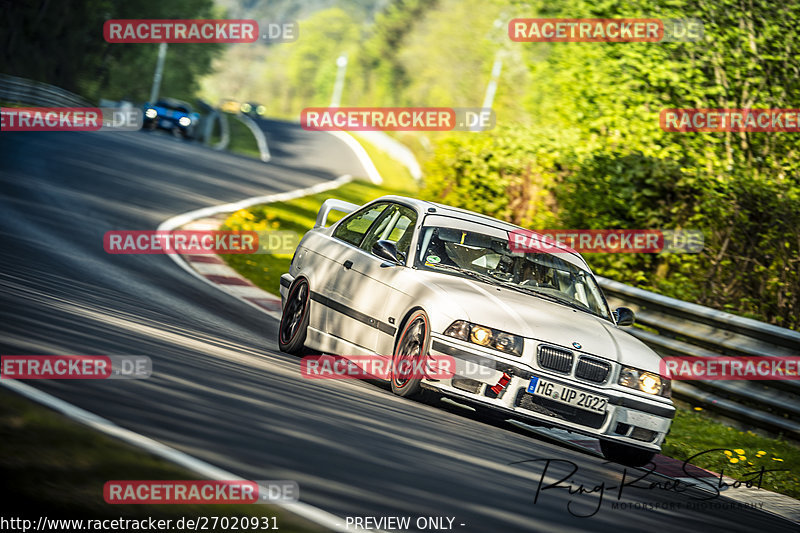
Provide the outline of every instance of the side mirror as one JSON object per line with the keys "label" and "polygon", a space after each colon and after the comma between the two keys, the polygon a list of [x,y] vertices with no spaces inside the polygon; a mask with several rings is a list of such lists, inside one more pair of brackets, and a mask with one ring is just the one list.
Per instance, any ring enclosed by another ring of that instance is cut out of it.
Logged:
{"label": "side mirror", "polygon": [[402,264],[403,262],[400,258],[395,243],[387,240],[379,240],[372,246],[372,253],[378,257],[392,262],[398,265]]}
{"label": "side mirror", "polygon": [[618,326],[630,326],[634,325],[635,320],[635,316],[633,311],[626,307],[619,307],[613,311],[614,317],[616,321]]}

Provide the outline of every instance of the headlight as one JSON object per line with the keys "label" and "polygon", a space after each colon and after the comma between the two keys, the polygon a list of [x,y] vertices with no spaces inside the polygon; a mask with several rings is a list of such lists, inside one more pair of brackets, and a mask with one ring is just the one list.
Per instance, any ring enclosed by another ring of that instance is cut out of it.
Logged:
{"label": "headlight", "polygon": [[445,330],[444,334],[448,336],[471,342],[478,345],[491,348],[506,353],[517,356],[521,356],[523,348],[523,338],[501,331],[467,322],[462,320],[457,320]]}
{"label": "headlight", "polygon": [[244,113],[247,113],[251,111],[252,107],[251,105],[247,103],[243,103],[240,107],[240,111]]}
{"label": "headlight", "polygon": [[470,341],[481,346],[487,346],[492,339],[492,331],[491,329],[480,326],[473,325],[471,329],[470,336]]}
{"label": "headlight", "polygon": [[630,367],[622,367],[620,374],[618,384],[627,387],[639,390],[648,394],[659,395],[667,398],[671,397],[671,384],[669,379],[663,378],[657,374]]}
{"label": "headlight", "polygon": [[189,117],[183,116],[185,117],[181,117],[178,122],[182,126],[187,127],[191,124],[191,120]]}
{"label": "headlight", "polygon": [[259,105],[256,111],[258,115],[264,115],[266,112],[266,107],[263,105]]}
{"label": "headlight", "polygon": [[145,116],[150,119],[154,119],[157,115],[157,111],[156,110],[152,108],[148,108],[145,112]]}

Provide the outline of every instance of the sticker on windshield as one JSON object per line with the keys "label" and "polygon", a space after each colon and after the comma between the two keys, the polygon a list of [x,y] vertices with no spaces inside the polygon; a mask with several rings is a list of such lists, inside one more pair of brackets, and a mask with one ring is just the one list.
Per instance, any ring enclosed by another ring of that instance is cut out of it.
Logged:
{"label": "sticker on windshield", "polygon": [[435,255],[430,255],[426,257],[426,261],[431,264],[437,264],[441,262],[441,258]]}

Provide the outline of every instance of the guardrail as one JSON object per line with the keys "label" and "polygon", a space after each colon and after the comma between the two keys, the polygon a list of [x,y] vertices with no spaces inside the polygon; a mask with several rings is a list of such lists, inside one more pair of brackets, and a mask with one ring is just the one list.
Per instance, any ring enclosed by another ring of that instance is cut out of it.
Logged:
{"label": "guardrail", "polygon": [[240,113],[234,117],[244,124],[251,132],[254,136],[260,153],[260,159],[264,162],[270,162],[271,156],[267,143],[267,139],[264,133],[255,121],[246,115]]}
{"label": "guardrail", "polygon": [[[0,74],[0,101],[13,104],[52,107],[95,107],[91,103],[81,97],[61,88],[45,83],[4,74]],[[202,139],[209,145],[214,122],[219,120],[221,136],[220,141],[211,147],[218,150],[223,150],[227,147],[230,140],[229,125],[225,116],[211,106],[201,103],[200,107],[207,112],[203,121]],[[101,99],[101,107],[109,107],[103,104]]]}
{"label": "guardrail", "polygon": [[[230,126],[226,115],[215,108],[207,116],[207,118],[205,122],[206,126],[204,130],[203,139],[205,144],[216,150],[224,150],[228,147],[230,140]],[[220,139],[217,144],[212,145],[211,143],[214,121],[219,122],[220,130]]]}
{"label": "guardrail", "polygon": [[[630,307],[636,314],[636,323],[644,328],[631,327],[627,330],[663,356],[717,357],[722,356],[800,356],[800,332],[778,327],[629,286],[600,276],[598,280],[612,307],[623,306]],[[673,396],[700,405],[730,418],[745,421],[755,426],[800,440],[800,380],[781,380],[777,381],[698,381],[691,384],[685,381],[673,381]]]}
{"label": "guardrail", "polygon": [[4,74],[0,74],[0,100],[11,103],[38,106],[67,107],[94,107],[93,105],[81,97],[58,87],[48,84]]}

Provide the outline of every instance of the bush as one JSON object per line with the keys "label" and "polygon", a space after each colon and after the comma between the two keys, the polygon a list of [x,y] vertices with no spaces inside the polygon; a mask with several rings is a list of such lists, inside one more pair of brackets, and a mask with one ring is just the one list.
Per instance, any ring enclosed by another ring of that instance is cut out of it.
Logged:
{"label": "bush", "polygon": [[800,186],[787,180],[770,180],[742,171],[721,181],[698,171],[697,163],[647,155],[637,151],[601,150],[581,156],[558,146],[558,142],[527,131],[500,130],[494,134],[479,136],[452,136],[440,141],[427,165],[423,197],[497,217],[531,229],[700,229],[705,235],[705,249],[699,254],[587,254],[587,258],[597,274],[661,293],[794,329],[800,324],[800,309],[798,264],[800,257]]}

